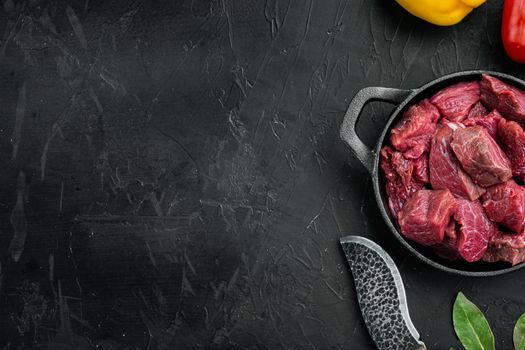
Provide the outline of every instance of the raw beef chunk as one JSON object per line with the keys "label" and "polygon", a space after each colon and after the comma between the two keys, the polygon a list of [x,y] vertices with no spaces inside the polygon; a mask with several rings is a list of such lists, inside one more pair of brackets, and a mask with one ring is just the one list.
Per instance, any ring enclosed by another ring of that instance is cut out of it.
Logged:
{"label": "raw beef chunk", "polygon": [[464,82],[458,83],[441,90],[430,99],[430,102],[438,108],[443,117],[444,117],[451,121],[461,121],[467,116],[473,105],[479,101],[480,95],[480,86],[479,82],[475,81],[473,82]]}
{"label": "raw beef chunk", "polygon": [[437,254],[442,257],[449,260],[455,260],[460,257],[459,252],[457,246],[457,240],[459,228],[455,220],[451,219],[449,223],[445,229],[445,236],[443,241],[433,246],[432,247]]}
{"label": "raw beef chunk", "polygon": [[491,109],[496,109],[504,116],[515,121],[523,123],[525,122],[525,93],[513,86],[509,85],[494,77],[486,75],[482,75],[482,79],[480,84],[481,90],[480,100]]}
{"label": "raw beef chunk", "polygon": [[463,168],[479,186],[487,187],[505,181],[512,177],[511,165],[505,154],[500,148],[494,139],[488,133],[485,128],[478,126],[464,128],[459,128],[453,132],[451,147]]}
{"label": "raw beef chunk", "polygon": [[384,146],[381,151],[380,165],[386,180],[386,188],[389,205],[392,215],[396,217],[407,199],[415,192],[423,188],[428,181],[428,175],[427,168],[428,160],[420,158],[428,158],[426,154],[415,160],[404,158],[402,153],[394,150],[392,147]]}
{"label": "raw beef chunk", "polygon": [[449,239],[454,241],[457,239],[458,233],[458,229],[459,229],[456,221],[452,218],[447,226],[445,230],[445,238],[449,238]]}
{"label": "raw beef chunk", "polygon": [[439,125],[432,140],[429,160],[430,182],[433,189],[448,189],[457,196],[472,200],[476,199],[486,191],[481,187],[475,184],[467,173],[462,168],[451,148],[450,143],[454,129],[462,127],[462,124],[452,123]]}
{"label": "raw beef chunk", "polygon": [[497,230],[496,226],[488,219],[482,207],[478,201],[472,202],[462,199],[458,199],[458,208],[454,216],[460,227],[457,242],[457,246],[460,256],[468,262],[472,262],[480,260],[483,256],[487,248],[488,241],[494,236]]}
{"label": "raw beef chunk", "polygon": [[503,149],[511,162],[513,176],[517,177],[523,181],[525,181],[525,133],[518,123],[511,121],[500,120],[498,124],[498,132],[501,144]]}
{"label": "raw beef chunk", "polygon": [[522,187],[516,184],[514,180],[510,179],[509,181],[489,187],[483,197],[483,206],[488,217],[492,221],[496,223],[500,223],[516,233],[518,233],[525,229],[525,188]]}
{"label": "raw beef chunk", "polygon": [[445,237],[443,241],[443,242],[437,244],[432,246],[436,254],[443,258],[450,260],[457,260],[460,256],[457,246],[457,240],[450,239],[449,237]]}
{"label": "raw beef chunk", "polygon": [[404,152],[405,158],[415,159],[419,158],[424,152],[429,150],[430,140],[435,130],[437,120],[439,119],[439,110],[427,100],[423,100],[417,105],[411,106],[404,114],[400,122],[392,129],[390,139],[393,146],[398,150]]}
{"label": "raw beef chunk", "polygon": [[477,102],[471,109],[468,114],[467,117],[468,118],[482,117],[488,113],[488,111],[485,107],[481,102]]}
{"label": "raw beef chunk", "polygon": [[514,265],[525,261],[525,233],[513,234],[499,232],[490,240],[488,248],[482,260],[489,262],[503,261],[508,262]]}
{"label": "raw beef chunk", "polygon": [[474,126],[476,125],[483,126],[494,140],[498,140],[498,125],[499,121],[503,119],[497,110],[493,110],[492,112],[483,116],[472,117],[467,119],[463,122],[465,126]]}
{"label": "raw beef chunk", "polygon": [[420,190],[411,197],[399,213],[398,218],[401,233],[406,237],[423,245],[433,245],[442,242],[445,234],[445,229],[456,209],[457,203],[450,191],[446,190]]}
{"label": "raw beef chunk", "polygon": [[525,91],[483,74],[480,82],[461,82],[448,87],[406,109],[401,119],[390,131],[390,144],[383,147],[380,153],[380,167],[384,175],[388,204],[401,234],[407,239],[429,247],[438,255],[446,259],[460,259],[467,262],[483,260],[488,262],[503,261],[514,265],[525,261]]}
{"label": "raw beef chunk", "polygon": [[428,154],[425,153],[417,159],[413,161],[414,165],[414,171],[413,178],[418,181],[420,181],[424,183],[429,183],[429,161]]}

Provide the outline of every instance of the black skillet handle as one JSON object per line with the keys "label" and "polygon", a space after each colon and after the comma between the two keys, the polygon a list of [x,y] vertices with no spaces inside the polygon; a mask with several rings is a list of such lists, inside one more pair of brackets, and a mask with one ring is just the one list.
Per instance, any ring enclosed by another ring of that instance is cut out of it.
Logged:
{"label": "black skillet handle", "polygon": [[361,140],[356,133],[356,126],[361,112],[366,104],[371,101],[382,101],[397,104],[401,103],[413,91],[394,88],[378,87],[367,87],[360,90],[353,98],[345,115],[340,131],[340,137],[350,148],[366,169],[372,174],[374,161],[374,154]]}

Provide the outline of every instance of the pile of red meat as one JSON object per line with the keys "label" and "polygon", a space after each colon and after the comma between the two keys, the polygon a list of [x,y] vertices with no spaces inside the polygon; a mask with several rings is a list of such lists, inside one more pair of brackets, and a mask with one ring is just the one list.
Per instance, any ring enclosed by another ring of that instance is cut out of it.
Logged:
{"label": "pile of red meat", "polygon": [[505,261],[514,265],[525,261],[525,132],[522,127],[525,123],[525,92],[488,75],[483,75],[481,81],[463,82],[445,88],[430,98],[408,108],[400,121],[392,130],[390,136],[391,146],[384,146],[381,151],[380,165],[385,177],[390,210],[397,221],[400,231],[406,238],[427,246],[432,246],[437,254],[450,259],[463,259],[469,262],[483,260],[488,262]]}

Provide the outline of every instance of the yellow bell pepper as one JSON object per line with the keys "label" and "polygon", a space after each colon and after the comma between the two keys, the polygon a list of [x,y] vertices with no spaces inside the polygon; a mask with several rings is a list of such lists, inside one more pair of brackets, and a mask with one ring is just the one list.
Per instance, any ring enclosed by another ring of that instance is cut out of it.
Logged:
{"label": "yellow bell pepper", "polygon": [[476,8],[482,4],[487,0],[396,0],[402,7],[412,14],[431,23],[442,26],[448,26],[453,25],[459,22],[475,8]]}

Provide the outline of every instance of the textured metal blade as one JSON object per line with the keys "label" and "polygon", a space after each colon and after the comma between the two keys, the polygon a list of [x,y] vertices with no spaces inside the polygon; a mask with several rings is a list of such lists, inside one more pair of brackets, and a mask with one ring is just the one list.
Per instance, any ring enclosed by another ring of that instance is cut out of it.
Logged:
{"label": "textured metal blade", "polygon": [[358,300],[362,315],[369,332],[379,350],[388,350],[425,349],[425,345],[419,340],[420,336],[411,321],[406,300],[406,295],[400,274],[395,264],[389,255],[377,244],[363,237],[357,236],[347,236],[340,239],[341,244],[351,269],[354,278]]}

